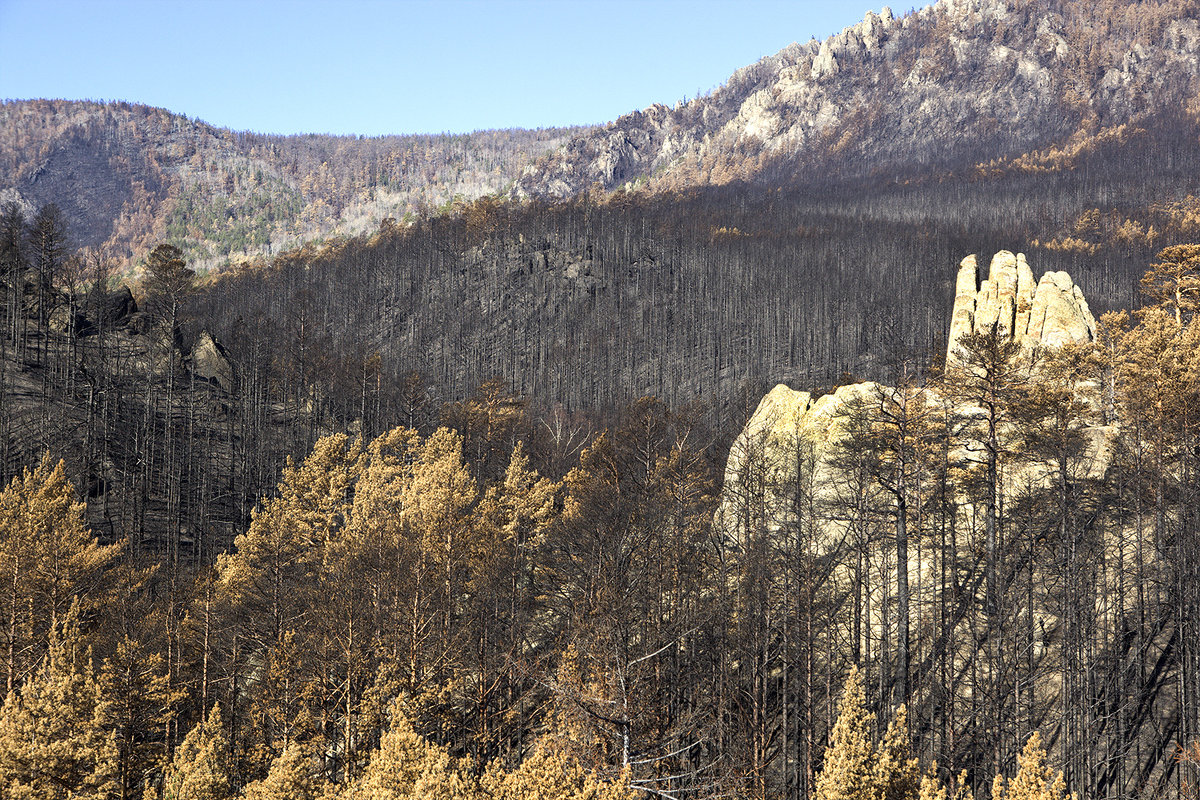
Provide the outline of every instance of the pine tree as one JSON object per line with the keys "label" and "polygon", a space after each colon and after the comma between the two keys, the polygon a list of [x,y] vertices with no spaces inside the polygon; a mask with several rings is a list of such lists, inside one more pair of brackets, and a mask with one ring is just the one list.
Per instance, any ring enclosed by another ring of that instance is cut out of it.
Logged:
{"label": "pine tree", "polygon": [[403,508],[402,519],[411,532],[414,544],[419,543],[418,569],[437,575],[442,644],[449,652],[453,648],[452,637],[459,598],[469,560],[476,547],[471,535],[470,512],[477,495],[476,485],[462,458],[462,441],[458,434],[446,428],[440,428],[424,442],[413,465],[412,478],[402,493]]}
{"label": "pine tree", "polygon": [[311,758],[300,743],[292,741],[272,763],[268,773],[263,779],[249,784],[243,789],[242,800],[315,800],[322,795],[321,783],[314,773],[314,766]]}
{"label": "pine tree", "polygon": [[416,732],[406,714],[395,704],[389,729],[383,736],[367,767],[359,778],[346,786],[339,796],[340,800],[397,800],[401,798],[421,798],[425,800],[468,800],[474,796],[473,784],[467,763],[451,756],[446,749],[430,742]]}
{"label": "pine tree", "polygon": [[621,773],[616,780],[606,781],[595,772],[585,769],[575,760],[548,740],[541,740],[530,754],[513,770],[505,771],[494,763],[482,778],[482,796],[496,800],[631,800],[641,795],[631,788],[628,773]]}
{"label": "pine tree", "polygon": [[167,328],[169,334],[173,335],[178,326],[178,318],[182,303],[194,290],[196,273],[186,266],[182,251],[172,245],[160,244],[147,256],[145,286],[147,294],[147,304],[159,317]]}
{"label": "pine tree", "polygon": [[518,680],[510,656],[528,636],[532,554],[545,538],[547,529],[555,515],[554,500],[559,487],[529,468],[523,445],[519,442],[514,448],[503,481],[488,488],[477,509],[477,544],[471,556],[468,617],[473,633],[472,651],[475,655],[473,695],[470,699],[474,707],[473,735],[478,747],[490,747],[498,735],[496,723],[508,709],[497,707],[502,700],[513,701]]}
{"label": "pine tree", "polygon": [[295,702],[306,682],[320,683],[313,662],[319,649],[311,639],[319,636],[314,609],[329,610],[318,594],[318,583],[330,543],[342,538],[350,518],[354,486],[363,466],[362,444],[341,434],[320,438],[311,453],[299,466],[289,461],[278,486],[279,494],[254,512],[249,529],[235,540],[235,552],[217,558],[217,604],[230,615],[230,626],[247,646],[242,650],[262,664],[278,664],[276,657],[281,648],[298,657],[286,665],[286,676],[273,669],[262,686],[269,689],[282,677],[291,688],[284,697],[252,697],[267,721],[283,721],[279,729],[268,723],[260,732],[273,753],[277,736],[288,739],[290,722],[295,716]]}
{"label": "pine tree", "polygon": [[25,671],[40,659],[47,631],[53,631],[64,613],[79,598],[85,612],[96,597],[105,568],[113,561],[120,549],[119,545],[101,546],[84,525],[84,505],[78,502],[62,461],[52,465],[48,453],[34,470],[26,469],[0,493],[0,529],[6,533],[0,539],[0,567],[4,586],[0,598],[0,611],[3,615],[3,657],[8,691],[16,688]]}
{"label": "pine tree", "polygon": [[1007,783],[1002,775],[997,775],[994,780],[992,790],[992,800],[1068,800],[1062,771],[1055,773],[1046,763],[1047,754],[1042,746],[1040,734],[1035,731],[1028,741],[1022,753],[1018,758],[1018,771],[1016,776]]}
{"label": "pine tree", "polygon": [[1200,244],[1181,244],[1165,248],[1158,254],[1159,262],[1152,265],[1142,279],[1141,284],[1143,291],[1158,304],[1172,312],[1177,326],[1183,325],[1185,312],[1190,315],[1200,304]]}
{"label": "pine tree", "polygon": [[824,764],[816,782],[816,800],[877,800],[876,780],[873,768],[873,750],[868,732],[869,716],[866,707],[865,696],[858,668],[853,666],[846,680],[837,721],[832,731],[830,743],[825,753]]}
{"label": "pine tree", "polygon": [[879,800],[913,800],[921,791],[922,778],[917,758],[911,757],[906,707],[902,705],[898,709],[876,751],[873,770],[873,779],[877,787]]}
{"label": "pine tree", "polygon": [[916,800],[923,795],[929,795],[924,800],[945,800],[945,791],[929,776],[922,776],[917,759],[911,756],[906,707],[900,706],[878,745],[873,748],[868,730],[870,716],[867,710],[860,674],[857,667],[851,668],[839,706],[839,715],[825,753],[824,766],[816,782],[816,800]]}
{"label": "pine tree", "polygon": [[413,565],[407,527],[403,519],[404,493],[412,478],[413,464],[421,449],[421,438],[414,430],[396,428],[377,437],[366,448],[365,465],[354,487],[354,500],[343,544],[333,556],[347,562],[345,569],[353,573],[360,592],[368,596],[370,634],[377,644],[394,658],[399,656],[405,604],[402,599]]}
{"label": "pine tree", "polygon": [[966,772],[960,773],[956,782],[958,788],[952,792],[936,778],[937,766],[935,763],[921,778],[916,800],[973,800],[973,796],[970,790]]}
{"label": "pine tree", "polygon": [[232,792],[232,779],[230,766],[228,762],[229,743],[223,727],[220,705],[216,703],[207,717],[190,731],[176,750],[172,761],[163,776],[162,800],[227,800]]}
{"label": "pine tree", "polygon": [[92,672],[90,660],[79,653],[78,605],[73,605],[52,630],[49,650],[40,668],[19,691],[9,691],[0,714],[0,799],[5,800],[82,800],[86,798],[111,798],[117,794],[118,751],[113,734],[106,729],[109,707]]}
{"label": "pine tree", "polygon": [[161,766],[161,744],[159,740],[173,716],[173,708],[179,692],[172,692],[162,656],[141,643],[126,636],[117,645],[115,653],[104,660],[99,678],[103,693],[109,701],[106,725],[114,732],[118,753],[119,797],[123,800],[135,800],[141,797],[143,781],[147,775]]}

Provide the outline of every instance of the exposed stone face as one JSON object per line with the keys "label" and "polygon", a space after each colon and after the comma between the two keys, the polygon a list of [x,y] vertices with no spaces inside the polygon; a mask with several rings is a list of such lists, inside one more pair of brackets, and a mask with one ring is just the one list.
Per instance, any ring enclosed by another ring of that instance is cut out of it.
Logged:
{"label": "exposed stone face", "polygon": [[233,364],[228,358],[224,349],[211,335],[208,331],[202,331],[190,355],[190,368],[193,374],[227,390],[232,388],[235,374]]}
{"label": "exposed stone face", "polygon": [[[887,388],[870,381],[838,387],[833,393],[814,398],[809,392],[793,390],[782,384],[777,385],[763,398],[747,425],[732,445],[726,469],[722,502],[717,514],[718,524],[726,531],[731,533],[743,527],[742,501],[750,495],[764,495],[765,506],[774,510],[774,518],[766,521],[774,529],[787,517],[790,488],[795,486],[800,460],[809,459],[814,467],[813,481],[818,485],[818,493],[827,492],[835,473],[828,460],[831,446],[836,443],[841,435],[845,410],[853,403],[876,397]],[[801,447],[810,448],[805,452],[800,452]]]}
{"label": "exposed stone face", "polygon": [[968,256],[960,263],[947,351],[947,369],[956,362],[956,342],[966,333],[984,333],[994,328],[1031,350],[1036,347],[1060,347],[1068,343],[1082,343],[1095,340],[1096,322],[1081,291],[1066,272],[1046,272],[1036,284],[1024,254],[999,251],[992,259],[987,280],[978,283],[978,263],[975,255]]}
{"label": "exposed stone face", "polygon": [[[878,403],[893,390],[875,383],[866,382],[839,387],[833,393],[815,398],[809,392],[795,391],[781,383],[765,396],[730,450],[717,524],[730,536],[741,536],[747,526],[746,501],[751,496],[767,510],[762,523],[772,530],[785,523],[790,513],[788,494],[795,489],[798,463],[805,458],[811,465],[814,496],[819,500],[835,497],[838,473],[830,458],[833,445],[842,437],[846,411],[856,402]],[[955,364],[954,344],[964,333],[989,331],[993,326],[1032,352],[1035,348],[1056,348],[1066,344],[1093,341],[1097,325],[1079,288],[1065,272],[1048,272],[1037,282],[1024,255],[1002,250],[992,258],[987,279],[979,283],[977,256],[964,257],[959,267],[947,360],[947,366]],[[1087,428],[1087,473],[1098,480],[1106,472],[1116,431],[1112,426]],[[942,404],[942,400],[932,389],[918,391],[925,403]],[[972,449],[959,446],[956,458],[972,459]],[[839,534],[831,528],[825,538],[834,542]]]}
{"label": "exposed stone face", "polygon": [[[569,196],[598,181],[608,190],[642,177],[668,188],[755,178],[753,163],[777,165],[761,174],[769,183],[779,164],[822,181],[832,174],[868,176],[882,170],[905,171],[912,163],[934,170],[981,152],[1008,159],[1088,134],[1090,121],[1098,117],[1109,127],[1137,120],[1151,95],[1164,106],[1185,104],[1194,94],[1195,75],[1200,65],[1200,22],[1192,17],[1165,21],[1162,33],[1116,40],[1096,54],[1102,59],[1080,87],[1074,64],[1077,53],[1090,47],[1087,31],[1095,10],[1091,3],[1000,0],[943,0],[897,19],[887,7],[823,41],[794,44],[739,71],[714,92],[668,109],[660,105],[626,115],[603,128],[585,133],[521,176],[516,195]],[[734,156],[748,164],[740,170],[721,169],[722,161]],[[1087,114],[1080,114],[1075,92],[1087,96]],[[761,159],[742,159],[742,153],[757,154]]]}
{"label": "exposed stone face", "polygon": [[130,290],[127,286],[123,286],[118,289],[105,295],[100,314],[100,322],[107,328],[119,327],[126,324],[132,315],[137,312],[138,308]]}

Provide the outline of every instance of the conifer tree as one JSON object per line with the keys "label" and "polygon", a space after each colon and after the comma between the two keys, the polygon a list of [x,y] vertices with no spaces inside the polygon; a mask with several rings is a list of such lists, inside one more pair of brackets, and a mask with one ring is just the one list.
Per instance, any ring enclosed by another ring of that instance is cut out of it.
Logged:
{"label": "conifer tree", "polygon": [[1012,780],[1007,782],[1003,776],[998,774],[994,779],[991,793],[992,800],[1069,800],[1062,771],[1055,773],[1046,762],[1047,755],[1042,745],[1040,734],[1035,731],[1028,741],[1018,760],[1018,772]]}
{"label": "conifer tree", "polygon": [[924,793],[932,800],[937,797],[944,799],[945,793],[931,777],[922,775],[916,758],[911,756],[906,706],[900,706],[877,746],[872,747],[868,726],[870,721],[859,671],[855,665],[847,678],[842,698],[839,704],[839,715],[825,753],[824,766],[816,782],[816,800],[915,800]]}
{"label": "conifer tree", "polygon": [[47,632],[53,631],[63,615],[78,597],[86,611],[98,591],[103,572],[119,552],[119,545],[100,546],[84,524],[84,505],[78,502],[62,461],[53,465],[47,453],[36,468],[23,470],[0,494],[0,552],[3,586],[0,596],[3,630],[3,657],[8,691],[15,689],[25,671],[41,657]]}
{"label": "conifer tree", "polygon": [[1200,244],[1181,244],[1165,248],[1158,254],[1159,262],[1153,264],[1141,280],[1142,290],[1160,305],[1173,313],[1177,327],[1183,325],[1185,312],[1190,315],[1200,304]]}
{"label": "conifer tree", "polygon": [[[249,529],[235,540],[235,552],[217,558],[217,594],[220,605],[230,616],[229,625],[249,646],[242,649],[268,664],[289,635],[288,651],[301,657],[298,663],[288,664],[289,677],[304,681],[315,650],[305,637],[314,634],[313,608],[325,608],[315,594],[329,543],[341,538],[349,520],[354,484],[362,470],[362,445],[341,434],[320,438],[312,452],[299,466],[289,460],[278,485],[279,494],[254,512]],[[273,748],[273,737],[282,733],[269,728],[260,732]],[[294,698],[301,692],[298,686],[289,695]]]}
{"label": "conifer tree", "polygon": [[499,800],[526,800],[531,797],[540,800],[632,800],[640,795],[630,784],[628,773],[623,771],[615,780],[606,781],[595,772],[584,769],[576,760],[545,738],[537,744],[529,755],[514,769],[505,772],[494,763],[482,778],[482,796]]}
{"label": "conifer tree", "polygon": [[920,792],[922,778],[917,759],[911,756],[906,707],[902,705],[898,709],[877,747],[874,761],[873,776],[880,800],[913,800]]}
{"label": "conifer tree", "polygon": [[229,761],[229,743],[223,727],[220,705],[215,704],[207,717],[190,731],[176,750],[172,762],[163,774],[162,800],[227,800],[232,793],[232,779]]}
{"label": "conifer tree", "polygon": [[0,713],[0,797],[4,800],[82,800],[86,798],[111,798],[117,794],[118,753],[113,734],[106,729],[108,705],[93,674],[90,659],[80,653],[77,603],[52,630],[49,649],[38,672],[18,691],[9,691]]}
{"label": "conifer tree", "polygon": [[393,705],[391,726],[383,736],[367,767],[359,777],[345,787],[339,796],[340,800],[395,800],[399,798],[422,798],[426,800],[467,800],[474,795],[468,764],[451,756],[446,749],[430,742],[418,733],[399,705]]}
{"label": "conifer tree", "polygon": [[229,741],[224,730],[221,714],[221,703],[216,703],[207,717],[190,730],[175,751],[174,757],[163,773],[162,782],[162,800],[226,800],[233,790],[233,778],[229,763]]}
{"label": "conifer tree", "polygon": [[956,790],[951,792],[949,788],[941,783],[936,777],[937,765],[935,764],[928,771],[921,776],[919,788],[916,796],[918,800],[973,800],[965,771],[958,776]]}
{"label": "conifer tree", "polygon": [[123,800],[138,800],[142,795],[142,784],[147,775],[161,766],[161,744],[159,740],[166,732],[166,727],[174,715],[173,708],[179,692],[172,692],[162,656],[141,642],[125,636],[117,645],[115,653],[104,660],[99,677],[101,687],[108,701],[106,725],[114,732],[118,755],[119,797]]}
{"label": "conifer tree", "polygon": [[839,714],[831,735],[830,743],[825,753],[824,764],[816,782],[816,800],[876,800],[876,778],[873,768],[873,751],[868,730],[869,719],[862,682],[858,667],[853,666],[847,678],[839,705]]}
{"label": "conifer tree", "polygon": [[514,448],[503,481],[488,488],[477,509],[477,545],[471,557],[469,593],[476,676],[472,700],[475,707],[474,736],[480,746],[487,746],[495,736],[495,724],[503,710],[496,707],[496,698],[505,697],[511,702],[515,696],[516,680],[508,654],[515,652],[527,635],[531,589],[532,555],[543,541],[555,514],[554,503],[558,487],[529,467],[523,445],[519,442]]}
{"label": "conifer tree", "polygon": [[182,253],[178,248],[168,244],[160,244],[147,256],[145,285],[148,304],[159,316],[171,336],[178,327],[178,318],[182,304],[194,290],[195,272],[187,266]]}
{"label": "conifer tree", "polygon": [[421,446],[421,438],[413,429],[397,428],[376,437],[366,448],[365,466],[355,485],[351,519],[345,535],[345,547],[336,555],[350,562],[357,583],[369,598],[371,634],[378,644],[395,659],[400,653],[399,641],[403,626],[400,621],[404,611],[402,597],[413,567],[410,549],[406,547],[408,527],[402,519],[404,490],[412,478],[413,465]]}
{"label": "conifer tree", "polygon": [[293,741],[287,745],[283,751],[272,763],[268,773],[263,779],[248,784],[244,789],[242,795],[243,800],[315,800],[322,795],[321,781],[315,776],[312,760],[300,743]]}
{"label": "conifer tree", "polygon": [[462,439],[452,430],[440,428],[424,442],[413,465],[412,478],[402,493],[403,510],[402,519],[412,533],[414,545],[419,543],[418,569],[436,575],[439,584],[437,588],[443,655],[448,656],[452,647],[453,623],[458,609],[459,591],[466,578],[465,572],[477,544],[471,538],[470,511],[478,494],[475,482],[462,459]]}

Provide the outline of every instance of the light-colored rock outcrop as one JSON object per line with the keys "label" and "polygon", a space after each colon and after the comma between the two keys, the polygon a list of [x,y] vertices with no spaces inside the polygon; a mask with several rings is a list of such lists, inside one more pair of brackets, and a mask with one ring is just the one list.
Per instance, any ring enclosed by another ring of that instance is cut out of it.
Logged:
{"label": "light-colored rock outcrop", "polygon": [[947,370],[957,360],[956,345],[961,336],[970,333],[984,333],[994,328],[1029,350],[1039,347],[1060,347],[1068,343],[1082,343],[1095,340],[1096,322],[1081,291],[1066,272],[1046,272],[1036,284],[1024,254],[1002,251],[995,254],[990,264],[988,278],[980,283],[978,279],[978,263],[975,254],[963,259],[959,268],[947,352]]}
{"label": "light-colored rock outcrop", "polygon": [[745,525],[745,506],[770,509],[765,525],[774,530],[786,521],[802,461],[807,463],[818,494],[829,495],[836,472],[829,459],[832,447],[842,435],[846,409],[855,403],[875,399],[888,389],[871,381],[838,387],[834,392],[814,398],[810,392],[794,390],[782,384],[775,386],[760,402],[746,427],[732,445],[726,467],[722,502],[718,512],[718,524],[729,533]]}
{"label": "light-colored rock outcrop", "polygon": [[232,388],[235,374],[234,368],[223,347],[211,335],[208,331],[202,331],[190,355],[189,368],[193,374],[227,391]]}
{"label": "light-colored rock outcrop", "polygon": [[[1094,134],[1088,120],[1101,119],[1111,128],[1142,119],[1151,95],[1164,107],[1185,104],[1194,94],[1195,75],[1200,65],[1200,20],[1189,17],[1164,21],[1161,32],[1126,35],[1114,27],[1100,52],[1091,45],[1088,32],[1095,6],[1078,1],[1022,3],[1019,10],[1009,0],[943,0],[897,18],[887,8],[821,41],[798,42],[733,74],[721,88],[671,108],[655,107],[625,115],[604,127],[590,131],[527,171],[514,190],[517,195],[568,196],[598,181],[608,189],[643,178],[665,187],[764,178],[771,183],[783,163],[805,179],[903,174],[916,163],[925,173],[986,152],[1000,158],[1013,158]],[[1101,59],[1080,85],[1075,63],[1080,50]],[[1078,92],[1087,98],[1087,114],[1079,114]],[[743,165],[737,170],[720,168],[730,159]]]}
{"label": "light-colored rock outcrop", "polygon": [[[758,523],[775,530],[790,518],[789,496],[794,494],[799,464],[808,460],[813,496],[818,500],[833,500],[841,477],[830,457],[837,442],[843,437],[847,411],[856,403],[881,404],[896,391],[880,384],[865,382],[837,388],[833,393],[818,397],[779,384],[766,395],[731,448],[717,523],[730,537],[738,538],[745,533],[750,502],[760,510]],[[956,365],[955,342],[965,333],[997,330],[1026,348],[1026,352],[1093,340],[1097,325],[1081,292],[1065,272],[1047,272],[1037,282],[1024,255],[1002,250],[992,258],[987,279],[978,282],[978,258],[971,254],[959,265],[946,366]],[[1116,430],[1098,425],[1084,430],[1088,445],[1079,467],[1092,478],[1102,477],[1108,465]],[[980,450],[959,442],[952,457],[965,460],[978,459]],[[943,399],[929,388],[918,391],[922,402],[941,405]],[[1045,477],[1033,472],[1012,477],[1015,483],[1039,482]],[[841,533],[834,523],[824,537],[833,542]],[[969,416],[971,408],[959,407],[958,413]]]}

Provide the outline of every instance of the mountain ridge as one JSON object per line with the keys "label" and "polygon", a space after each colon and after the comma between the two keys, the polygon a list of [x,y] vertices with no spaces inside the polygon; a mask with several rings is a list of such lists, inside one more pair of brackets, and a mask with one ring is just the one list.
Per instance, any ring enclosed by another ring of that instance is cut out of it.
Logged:
{"label": "mountain ridge", "polygon": [[596,183],[608,190],[645,181],[653,190],[745,180],[767,183],[824,181],[828,176],[910,178],[924,173],[975,168],[981,161],[1009,157],[1099,135],[1144,118],[1148,109],[1195,104],[1194,80],[1200,65],[1200,7],[1190,0],[1126,4],[1046,0],[1023,4],[1005,0],[944,0],[898,18],[886,7],[825,40],[792,45],[741,70],[709,95],[669,109],[659,104],[624,116],[606,126],[586,133],[525,172],[514,191],[523,196],[566,197]]}
{"label": "mountain ridge", "polygon": [[903,182],[995,176],[1015,171],[1072,169],[1083,151],[1121,143],[1149,127],[1171,125],[1170,113],[1200,119],[1200,5],[1194,0],[1161,0],[1133,5],[1108,0],[1098,7],[1080,0],[944,0],[898,17],[886,7],[824,40],[791,45],[733,73],[722,86],[694,100],[633,111],[602,127],[477,132],[463,135],[370,137],[270,136],[224,129],[165,110],[124,102],[33,100],[0,103],[0,200],[20,199],[28,209],[53,201],[63,207],[81,246],[103,246],[128,268],[161,240],[178,244],[201,269],[266,258],[314,240],[372,232],[385,218],[426,215],[485,195],[561,200],[591,189],[659,192],[733,183],[824,188],[831,184]]}
{"label": "mountain ridge", "polygon": [[386,218],[426,213],[460,198],[467,200],[502,191],[536,155],[552,147],[579,128],[494,131],[455,134],[366,137],[316,135],[276,136],[227,129],[160,108],[120,101],[11,100],[0,103],[0,201],[15,201],[27,209],[55,202],[71,220],[78,247],[103,247],[110,256],[129,266],[164,239],[179,245],[197,267],[214,267],[228,261],[261,259],[312,240],[373,230]]}

